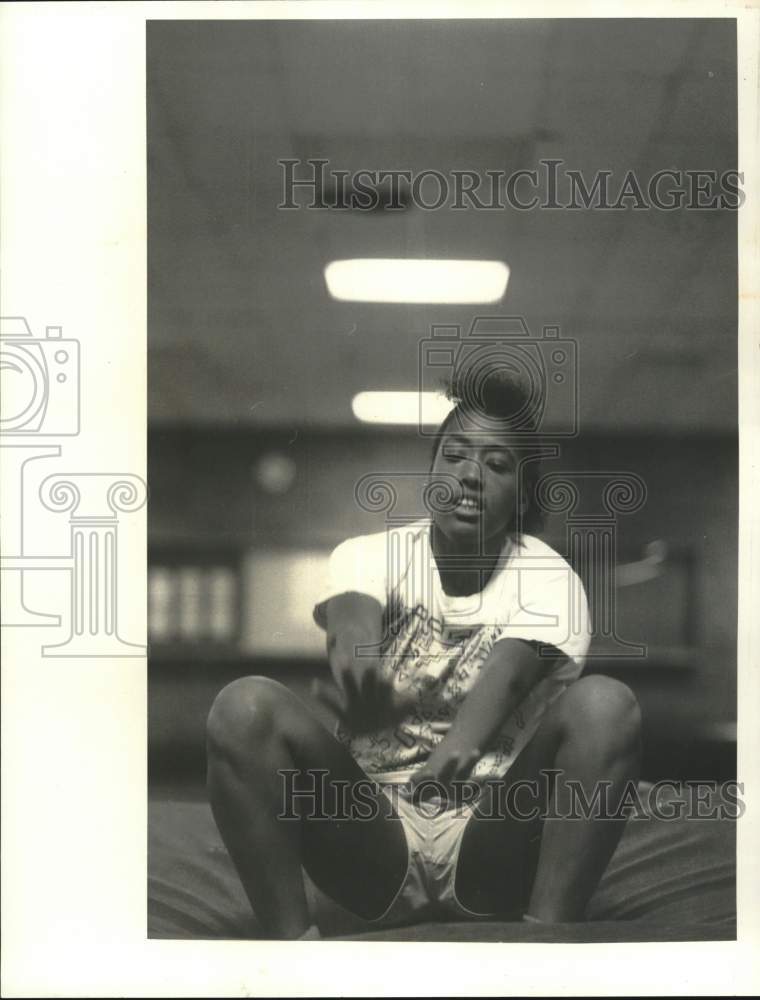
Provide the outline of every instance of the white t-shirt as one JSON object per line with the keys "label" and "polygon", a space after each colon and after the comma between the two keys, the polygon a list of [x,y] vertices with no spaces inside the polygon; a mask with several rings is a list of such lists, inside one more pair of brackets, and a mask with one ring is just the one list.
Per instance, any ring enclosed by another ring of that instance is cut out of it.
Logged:
{"label": "white t-shirt", "polygon": [[448,596],[443,590],[430,543],[429,518],[382,532],[350,538],[332,552],[328,565],[328,578],[313,614],[318,625],[325,629],[328,598],[354,591],[377,598],[384,610],[385,635],[378,650],[367,654],[378,656],[382,670],[399,692],[413,693],[415,708],[397,726],[358,736],[338,726],[335,732],[367,774],[387,782],[406,782],[444,737],[497,640],[515,638],[554,646],[567,656],[554,663],[507,719],[471,775],[478,781],[503,775],[532,736],[548,706],[581,674],[591,636],[586,597],[582,584],[567,562],[540,539],[523,534],[520,545],[506,544],[494,571],[483,590],[470,596]]}

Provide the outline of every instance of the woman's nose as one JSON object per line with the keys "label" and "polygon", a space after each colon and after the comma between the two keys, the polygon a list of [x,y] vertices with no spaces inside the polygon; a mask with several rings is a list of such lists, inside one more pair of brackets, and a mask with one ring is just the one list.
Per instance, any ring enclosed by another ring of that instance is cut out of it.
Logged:
{"label": "woman's nose", "polygon": [[459,471],[459,478],[463,484],[473,487],[479,487],[480,483],[480,468],[478,463],[474,461],[465,461]]}

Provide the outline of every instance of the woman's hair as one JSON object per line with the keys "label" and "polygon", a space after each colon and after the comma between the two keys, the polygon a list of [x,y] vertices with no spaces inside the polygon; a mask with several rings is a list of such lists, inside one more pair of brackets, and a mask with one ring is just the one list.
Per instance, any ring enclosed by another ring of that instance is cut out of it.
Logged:
{"label": "woman's hair", "polygon": [[[446,397],[455,404],[435,433],[431,461],[431,469],[449,426],[465,413],[477,421],[480,417],[486,431],[490,419],[493,430],[493,421],[504,422],[513,429],[516,440],[522,445],[536,446],[540,443],[538,414],[531,412],[532,395],[522,382],[510,371],[503,368],[494,368],[477,382],[466,373],[455,373],[449,382],[443,387]],[[518,452],[520,494],[514,523],[509,531],[516,538],[520,533],[535,534],[543,527],[544,513],[536,501],[535,488],[541,473],[540,450],[536,448],[535,458],[531,454],[532,448],[526,448],[525,452]]]}

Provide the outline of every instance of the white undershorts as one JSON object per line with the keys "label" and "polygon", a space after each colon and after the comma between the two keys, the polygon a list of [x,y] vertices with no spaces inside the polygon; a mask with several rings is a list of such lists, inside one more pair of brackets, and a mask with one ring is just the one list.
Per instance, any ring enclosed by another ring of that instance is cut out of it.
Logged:
{"label": "white undershorts", "polygon": [[385,785],[380,786],[395,808],[403,825],[408,851],[408,861],[406,874],[395,896],[382,916],[366,922],[374,929],[424,920],[459,919],[489,919],[495,914],[478,914],[464,906],[456,897],[455,882],[458,859],[465,828],[475,808],[474,803],[446,809],[439,798],[431,798],[424,802],[415,804],[399,791],[399,786]]}

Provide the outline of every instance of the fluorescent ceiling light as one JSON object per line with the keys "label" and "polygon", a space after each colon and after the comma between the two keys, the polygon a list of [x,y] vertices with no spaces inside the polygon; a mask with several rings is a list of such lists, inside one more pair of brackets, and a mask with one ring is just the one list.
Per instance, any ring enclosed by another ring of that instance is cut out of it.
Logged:
{"label": "fluorescent ceiling light", "polygon": [[385,259],[348,259],[332,261],[325,268],[325,281],[332,297],[341,301],[358,301],[388,303],[491,303],[500,300],[505,292],[510,270],[502,261],[472,260]]}
{"label": "fluorescent ceiling light", "polygon": [[421,423],[425,424],[438,425],[455,405],[443,395],[435,392],[396,391],[365,391],[357,394],[352,401],[352,411],[359,421],[373,423],[417,425]]}

